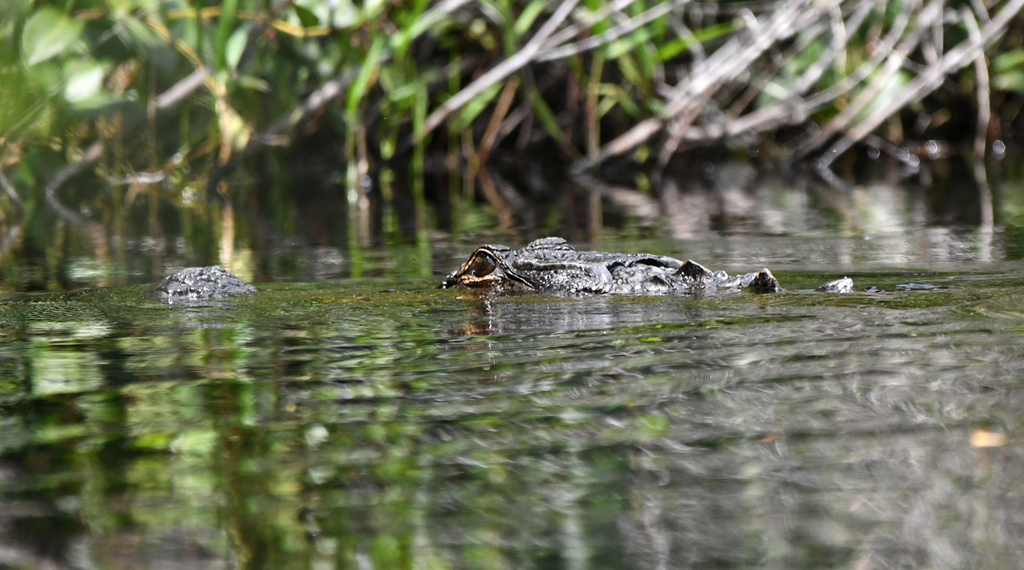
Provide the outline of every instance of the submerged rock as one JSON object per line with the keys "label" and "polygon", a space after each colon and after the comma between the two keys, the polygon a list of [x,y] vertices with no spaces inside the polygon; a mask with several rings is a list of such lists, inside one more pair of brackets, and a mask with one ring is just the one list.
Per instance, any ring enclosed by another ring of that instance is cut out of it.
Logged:
{"label": "submerged rock", "polygon": [[159,301],[170,305],[187,304],[192,304],[244,295],[250,295],[256,292],[256,288],[242,280],[219,265],[186,268],[167,277],[153,290],[152,297]]}

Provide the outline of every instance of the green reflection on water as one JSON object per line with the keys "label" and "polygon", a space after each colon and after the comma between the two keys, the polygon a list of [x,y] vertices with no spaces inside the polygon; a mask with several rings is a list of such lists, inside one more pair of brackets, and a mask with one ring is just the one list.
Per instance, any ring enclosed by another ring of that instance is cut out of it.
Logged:
{"label": "green reflection on water", "polygon": [[[108,289],[16,300],[0,306],[5,342],[0,345],[0,421],[3,427],[0,505],[21,509],[0,532],[0,540],[15,549],[47,543],[53,560],[67,560],[80,537],[89,537],[85,556],[99,567],[177,563],[190,567],[305,568],[469,568],[846,567],[869,559],[930,561],[916,545],[953,535],[953,556],[996,569],[1020,545],[1015,539],[997,546],[982,537],[1017,511],[1009,490],[1021,481],[1019,368],[1023,306],[1018,274],[857,274],[858,283],[887,291],[836,296],[805,292],[820,275],[782,272],[790,291],[778,296],[729,294],[706,298],[487,298],[434,289],[434,280],[364,280],[335,283],[261,285],[258,296],[206,307],[171,309],[142,301],[143,288]],[[968,435],[978,426],[1009,433],[1011,444],[988,452],[971,448]],[[897,284],[932,283],[937,290],[901,291]]]}

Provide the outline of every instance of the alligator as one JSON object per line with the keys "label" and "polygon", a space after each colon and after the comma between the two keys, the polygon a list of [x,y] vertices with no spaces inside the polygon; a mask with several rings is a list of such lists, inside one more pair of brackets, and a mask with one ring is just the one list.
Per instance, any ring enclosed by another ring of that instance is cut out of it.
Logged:
{"label": "alligator", "polygon": [[[712,271],[696,262],[651,254],[627,254],[592,251],[578,251],[561,238],[551,237],[535,240],[518,251],[502,245],[483,245],[477,248],[466,262],[441,283],[440,288],[459,286],[490,289],[499,292],[534,291],[543,293],[577,295],[602,293],[636,295],[680,294],[705,294],[720,290],[735,290],[746,288],[758,293],[776,293],[782,291],[782,286],[767,267],[755,273],[732,276],[721,270]],[[169,305],[194,305],[255,293],[257,289],[218,265],[206,267],[190,267],[169,275],[152,290],[151,297]],[[853,290],[853,281],[845,277],[820,286],[819,291],[845,293]]]}
{"label": "alligator", "polygon": [[151,297],[158,301],[171,305],[194,305],[242,295],[250,295],[256,292],[256,288],[242,280],[219,265],[205,267],[190,267],[174,273],[163,280],[152,292]]}
{"label": "alligator", "polygon": [[[649,295],[683,294],[698,295],[711,293],[717,290],[737,290],[745,288],[757,293],[776,293],[782,291],[782,286],[767,267],[755,273],[732,276],[721,270],[713,271],[696,262],[651,254],[626,254],[595,251],[578,251],[561,238],[550,237],[535,240],[517,251],[503,245],[481,245],[460,268],[445,278],[439,287],[443,289],[457,286],[487,289],[502,293],[522,291],[569,295],[606,294]],[[853,281],[845,277],[820,286],[818,291],[842,293],[853,291]]]}

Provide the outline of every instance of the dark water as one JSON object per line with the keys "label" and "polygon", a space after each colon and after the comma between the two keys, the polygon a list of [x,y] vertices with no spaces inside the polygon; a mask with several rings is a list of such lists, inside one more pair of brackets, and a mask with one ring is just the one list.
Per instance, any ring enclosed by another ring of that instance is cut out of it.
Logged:
{"label": "dark water", "polygon": [[[0,568],[596,568],[1011,568],[1024,561],[1024,287],[1024,266],[1009,260],[1004,238],[936,229],[909,236],[793,238],[728,237],[691,243],[617,243],[604,247],[692,257],[716,268],[754,269],[768,262],[788,291],[779,295],[728,294],[712,298],[484,297],[434,287],[469,247],[428,253],[426,262],[408,251],[369,262],[368,278],[261,284],[257,297],[200,308],[172,309],[141,301],[141,287],[92,289],[68,294],[10,297],[0,305]],[[844,275],[854,277],[858,292],[842,296],[809,292],[816,284]]]}

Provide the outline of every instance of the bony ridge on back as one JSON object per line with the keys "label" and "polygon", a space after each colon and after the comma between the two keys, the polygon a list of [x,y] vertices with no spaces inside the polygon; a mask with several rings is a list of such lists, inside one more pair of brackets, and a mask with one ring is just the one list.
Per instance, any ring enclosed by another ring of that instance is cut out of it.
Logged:
{"label": "bony ridge on back", "polygon": [[[485,288],[501,292],[530,291],[553,294],[627,294],[631,295],[706,294],[721,289],[748,289],[756,293],[776,293],[782,291],[782,287],[769,269],[730,277],[725,271],[713,271],[694,261],[643,253],[629,254],[594,251],[578,251],[562,238],[548,237],[535,240],[517,251],[503,245],[480,245],[461,266],[442,281],[440,288],[456,287]],[[851,292],[853,288],[853,281],[845,277],[820,286],[818,290],[839,293]]]}

